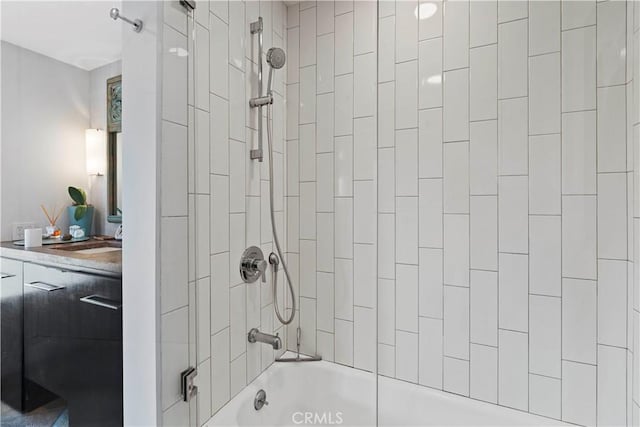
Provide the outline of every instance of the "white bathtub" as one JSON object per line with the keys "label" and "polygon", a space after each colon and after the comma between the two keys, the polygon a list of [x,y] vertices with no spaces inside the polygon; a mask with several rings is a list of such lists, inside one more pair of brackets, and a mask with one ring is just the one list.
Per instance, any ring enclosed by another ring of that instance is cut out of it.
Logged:
{"label": "white bathtub", "polygon": [[[366,426],[376,425],[376,389],[375,376],[370,373],[323,361],[300,363],[275,363],[235,397],[207,422],[206,426],[283,426],[316,425]],[[558,421],[517,411],[408,383],[379,376],[379,414],[378,425],[383,426],[554,426],[567,425]],[[254,408],[254,398],[259,389],[265,389],[269,404],[257,412]]]}

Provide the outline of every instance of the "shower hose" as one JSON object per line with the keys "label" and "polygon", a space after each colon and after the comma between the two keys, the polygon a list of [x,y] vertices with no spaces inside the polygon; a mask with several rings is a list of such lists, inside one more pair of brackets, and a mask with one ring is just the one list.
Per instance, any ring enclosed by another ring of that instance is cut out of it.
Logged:
{"label": "shower hose", "polygon": [[280,313],[277,294],[277,268],[273,269],[273,296],[275,313],[279,321],[284,325],[290,324],[294,319],[296,308],[295,294],[293,288],[293,283],[281,249],[277,232],[275,219],[274,206],[273,148],[271,118],[271,112],[272,104],[267,104],[267,137],[269,153],[269,179],[270,201],[270,213],[272,229],[273,239],[276,247],[277,253],[280,259],[285,273],[291,298],[291,313],[288,319],[284,319]]}

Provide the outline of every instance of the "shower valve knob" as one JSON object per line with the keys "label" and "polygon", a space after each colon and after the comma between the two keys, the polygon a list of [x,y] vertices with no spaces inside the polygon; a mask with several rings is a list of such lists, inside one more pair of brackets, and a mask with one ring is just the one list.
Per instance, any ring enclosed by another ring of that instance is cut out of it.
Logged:
{"label": "shower valve knob", "polygon": [[245,283],[253,283],[261,276],[264,284],[266,281],[265,273],[268,265],[264,257],[262,250],[255,246],[253,246],[246,249],[243,254],[240,261],[240,273],[241,277]]}
{"label": "shower valve knob", "polygon": [[267,263],[264,259],[257,262],[257,268],[260,273],[262,283],[266,283],[266,275]]}

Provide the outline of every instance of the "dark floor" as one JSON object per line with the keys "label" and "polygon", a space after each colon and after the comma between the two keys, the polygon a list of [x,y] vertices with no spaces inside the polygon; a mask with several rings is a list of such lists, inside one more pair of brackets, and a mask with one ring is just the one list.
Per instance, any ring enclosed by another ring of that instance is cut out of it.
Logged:
{"label": "dark floor", "polygon": [[1,413],[0,414],[0,426],[5,427],[68,427],[68,417],[65,402],[58,399],[28,413],[24,414],[20,413],[4,403],[0,402]]}

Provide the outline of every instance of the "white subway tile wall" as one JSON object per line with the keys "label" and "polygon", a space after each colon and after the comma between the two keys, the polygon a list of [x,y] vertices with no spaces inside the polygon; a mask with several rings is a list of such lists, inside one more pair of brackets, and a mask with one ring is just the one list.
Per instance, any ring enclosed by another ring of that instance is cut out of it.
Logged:
{"label": "white subway tile wall", "polygon": [[[412,167],[404,169],[406,181],[396,181],[405,188],[405,197],[398,203],[404,214],[402,226],[405,231],[396,235],[396,215],[387,215],[386,235],[391,236],[386,245],[391,266],[386,268],[385,280],[378,285],[376,276],[377,240],[377,199],[385,198],[388,212],[396,212],[394,156],[387,157],[382,165],[377,159],[376,129],[377,121],[377,6],[375,2],[344,2],[323,1],[300,3],[286,7],[289,38],[287,56],[300,59],[299,63],[289,62],[287,80],[287,145],[295,149],[287,150],[287,218],[296,218],[296,224],[288,224],[288,256],[300,260],[300,319],[302,351],[308,354],[320,354],[326,360],[370,371],[375,369],[377,292],[385,295],[384,307],[395,322],[396,304],[414,303],[413,315],[408,315],[410,331],[404,353],[395,353],[396,329],[383,326],[381,351],[387,371],[396,373],[396,361],[417,356],[418,316],[418,273],[417,269],[418,237],[415,232],[418,226],[418,134],[415,123],[397,138],[404,151],[395,161],[413,161]],[[418,61],[413,61],[405,71],[411,78],[404,89],[390,90],[386,95],[391,104],[398,93],[407,93],[407,111],[417,117]],[[378,195],[377,177],[380,168],[392,184],[383,195]],[[395,248],[412,262],[405,271],[395,269]],[[288,349],[296,350],[295,324],[287,327]],[[395,292],[395,271],[407,279],[403,294]],[[417,359],[409,365],[414,372],[411,377],[417,377]],[[394,136],[396,128],[391,122],[386,133]],[[417,33],[410,40],[414,39],[417,59]],[[389,74],[394,74],[392,61]],[[394,45],[386,49],[394,53]]]}
{"label": "white subway tile wall", "polygon": [[[272,363],[277,354],[272,349],[246,346],[246,328],[254,327],[286,337],[286,330],[274,319],[270,276],[267,284],[244,285],[238,273],[239,256],[248,245],[260,246],[267,255],[274,250],[268,212],[269,202],[267,164],[249,160],[249,151],[256,145],[258,114],[248,106],[248,97],[257,95],[257,54],[248,25],[263,16],[265,47],[277,46],[287,49],[288,61],[297,64],[277,72],[274,84],[275,98],[272,122],[274,130],[275,205],[278,228],[283,242],[298,242],[298,229],[293,240],[285,228],[285,209],[300,206],[300,194],[313,198],[312,208],[315,216],[315,194],[299,191],[297,170],[303,170],[315,180],[315,149],[310,153],[311,164],[298,167],[298,123],[315,122],[315,109],[287,115],[285,80],[295,81],[295,96],[303,100],[310,95],[315,99],[316,72],[299,71],[298,63],[308,61],[308,51],[301,57],[290,45],[307,39],[311,30],[315,48],[315,16],[302,18],[310,23],[303,34],[288,27],[285,3],[273,1],[197,1],[194,23],[178,2],[165,2],[163,107],[162,176],[161,290],[162,384],[162,404],[164,425],[202,425],[229,400]],[[189,404],[182,402],[179,390],[179,373],[190,365],[198,368],[198,398]],[[298,257],[289,256],[287,260],[297,283]],[[295,139],[285,146],[285,130],[295,129]],[[296,214],[286,224],[298,224],[298,210],[289,209]],[[295,162],[285,157],[285,148],[296,156]],[[285,171],[285,166],[297,175],[293,181]],[[285,201],[285,183],[293,196]],[[286,126],[288,115],[295,126]],[[325,207],[322,197],[317,205]],[[195,41],[192,36],[195,23]],[[318,293],[324,297],[327,290]]]}
{"label": "white subway tile wall", "polygon": [[[295,329],[302,327],[302,351],[345,365],[375,372],[376,348],[379,374],[582,425],[640,425],[640,246],[640,6],[634,1],[568,1],[426,0],[333,2],[221,1],[198,1],[195,52],[188,17],[165,13],[162,166],[162,273],[163,407],[166,423],[201,425],[273,361],[274,351],[246,347],[246,328],[257,326],[285,337],[287,348],[295,349]],[[285,47],[288,65],[276,75],[274,117],[277,221],[294,281],[299,311],[293,325],[283,329],[274,317],[270,285],[245,286],[236,269],[241,250],[252,243],[272,252],[266,166],[247,159],[257,140],[257,113],[248,108],[248,97],[257,95],[255,80],[257,53],[247,24],[259,16],[265,18],[265,44]],[[200,396],[190,406],[179,401],[175,379],[187,362],[199,367]],[[173,261],[181,252],[189,254],[187,264]]]}
{"label": "white subway tile wall", "polygon": [[[381,2],[378,19],[378,296],[379,354],[394,355],[389,347],[396,346],[394,370],[391,355],[379,360],[379,374],[397,378],[550,417],[583,424],[632,425],[639,398],[631,396],[639,369],[633,341],[638,339],[637,312],[637,273],[631,241],[637,240],[639,205],[630,208],[639,187],[630,177],[638,158],[638,112],[631,114],[632,102],[622,100],[631,95],[638,59],[630,60],[629,51],[637,52],[638,10],[634,2],[556,1],[415,1]],[[417,316],[418,358],[408,356],[416,325]],[[421,17],[418,3],[433,3],[437,12]],[[413,303],[415,262],[418,268],[418,308]],[[612,379],[596,377],[596,369],[609,373]],[[419,134],[416,154],[411,130]],[[417,195],[417,223],[412,198]],[[418,363],[417,377],[413,368],[406,363]],[[627,277],[635,267],[636,279]],[[415,86],[415,60],[419,75]]]}

